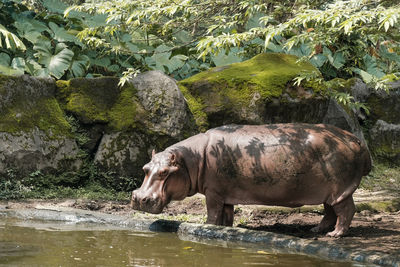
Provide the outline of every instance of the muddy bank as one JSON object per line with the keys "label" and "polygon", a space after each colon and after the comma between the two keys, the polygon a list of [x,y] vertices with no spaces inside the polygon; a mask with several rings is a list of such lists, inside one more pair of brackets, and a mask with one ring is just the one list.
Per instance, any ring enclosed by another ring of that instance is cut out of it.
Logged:
{"label": "muddy bank", "polygon": [[[40,219],[50,221],[66,221],[76,223],[92,223],[126,227],[134,230],[177,232],[181,239],[202,242],[212,240],[224,243],[252,246],[260,250],[285,252],[305,254],[338,261],[355,261],[361,263],[400,267],[400,229],[399,225],[400,212],[382,212],[373,214],[365,211],[357,213],[348,235],[339,239],[328,238],[321,235],[310,233],[309,229],[319,222],[322,216],[318,210],[304,211],[293,210],[289,212],[283,210],[279,211],[261,209],[256,207],[241,206],[236,209],[236,216],[235,227],[222,227],[197,223],[205,218],[204,208],[201,197],[196,197],[179,202],[174,202],[166,209],[164,213],[156,217],[128,209],[126,203],[120,203],[72,200],[57,202],[11,202],[3,203],[0,208],[0,215],[25,219]],[[248,221],[243,221],[242,216],[248,216]],[[190,221],[186,222],[173,220],[175,215],[176,219]],[[80,209],[75,207],[83,207],[87,210]]]}

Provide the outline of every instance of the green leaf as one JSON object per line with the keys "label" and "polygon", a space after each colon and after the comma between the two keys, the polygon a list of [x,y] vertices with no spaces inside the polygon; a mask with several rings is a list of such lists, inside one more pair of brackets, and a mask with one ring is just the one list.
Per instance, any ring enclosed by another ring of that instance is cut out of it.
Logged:
{"label": "green leaf", "polygon": [[14,49],[26,50],[26,48],[23,42],[14,34],[7,30],[4,26],[0,24],[0,47],[4,47],[2,41],[2,37],[4,38],[5,42],[5,46],[7,49],[16,50]]}
{"label": "green leaf", "polygon": [[0,53],[0,73],[2,73],[8,75],[22,75],[24,72],[24,67],[21,67],[25,64],[24,59],[19,57],[15,58],[11,61],[11,59],[9,55],[5,53]]}
{"label": "green leaf", "polygon": [[76,44],[78,44],[78,39],[73,35],[69,33],[62,27],[60,27],[56,24],[52,22],[50,22],[49,25],[49,27],[52,31],[54,35],[54,37],[53,38],[59,42],[73,42]]}
{"label": "green leaf", "polygon": [[187,56],[183,55],[176,55],[171,58],[170,59],[168,64],[166,65],[169,71],[170,72],[172,73],[174,71],[181,68],[185,63],[185,62],[188,58]]}
{"label": "green leaf", "polygon": [[228,65],[234,63],[240,62],[243,60],[242,59],[238,54],[241,50],[236,47],[233,47],[227,54],[225,49],[222,49],[220,53],[217,55],[212,55],[211,57],[213,61],[216,66],[221,66]]}
{"label": "green leaf", "polygon": [[34,60],[32,59],[27,59],[25,63],[25,71],[31,75],[34,76],[40,76],[39,73],[40,72],[43,70],[43,67],[38,63]]}
{"label": "green leaf", "polygon": [[90,62],[89,57],[88,57],[85,55],[77,55],[79,56],[74,56],[73,60],[69,69],[71,73],[74,77],[83,77],[85,74],[89,66]]}
{"label": "green leaf", "polygon": [[27,40],[32,43],[36,43],[41,35],[43,31],[50,31],[47,26],[43,23],[39,22],[38,21],[25,18],[15,21],[14,25],[17,29],[18,32],[21,37],[26,39]]}
{"label": "green leaf", "polygon": [[24,69],[19,68],[21,64],[22,65],[24,63],[22,58],[14,58],[10,66],[10,63],[11,59],[9,55],[5,53],[0,53],[0,73],[8,75],[20,75],[24,73]]}
{"label": "green leaf", "polygon": [[7,66],[11,65],[10,64],[11,59],[9,55],[6,53],[0,53],[0,65]]}
{"label": "green leaf", "polygon": [[108,65],[107,69],[112,72],[118,72],[120,71],[120,67],[118,65],[114,64],[109,66]]}
{"label": "green leaf", "polygon": [[178,32],[173,34],[173,37],[180,43],[187,43],[191,41],[192,40],[192,36],[186,31],[184,30],[180,30],[182,31],[178,31]]}
{"label": "green leaf", "polygon": [[43,0],[43,6],[49,11],[53,13],[63,14],[64,12],[68,7],[68,5],[63,2],[59,0]]}
{"label": "green leaf", "polygon": [[370,74],[378,78],[381,78],[386,75],[385,74],[379,66],[378,67],[377,61],[375,58],[367,54],[363,57],[364,63],[364,64],[366,67],[366,71]]}
{"label": "green leaf", "polygon": [[110,64],[111,66],[111,62],[110,58],[105,56],[106,57],[102,57],[90,58],[90,61],[93,66],[94,65],[105,68],[107,68]]}
{"label": "green leaf", "polygon": [[106,19],[107,21],[107,15],[105,14],[95,14],[97,15],[90,16],[85,20],[86,24],[89,28],[93,28],[105,26],[107,25]]}
{"label": "green leaf", "polygon": [[373,82],[374,78],[374,76],[363,70],[356,68],[353,69],[353,71],[358,74],[359,74],[361,78],[362,78],[364,82],[368,84],[369,83]]}
{"label": "green leaf", "polygon": [[[155,69],[158,70],[165,72],[165,70],[164,66],[166,67],[169,63],[169,59],[171,55],[171,47],[165,46],[167,45],[162,44],[156,48],[155,52],[151,58],[155,61],[154,62],[151,66]],[[154,64],[155,62],[155,66]]]}
{"label": "green leaf", "polygon": [[334,54],[333,58],[333,62],[331,62],[332,66],[333,66],[337,69],[339,69],[344,66],[345,61],[346,61],[343,55],[343,53],[339,52],[338,52]]}
{"label": "green leaf", "polygon": [[23,71],[21,74],[21,71],[20,70],[16,70],[10,67],[6,66],[0,65],[0,73],[7,75],[19,75],[23,74]]}
{"label": "green leaf", "polygon": [[327,57],[330,63],[333,64],[334,60],[334,58],[333,58],[331,50],[325,46],[323,48],[323,55]]}
{"label": "green leaf", "polygon": [[310,59],[310,63],[314,65],[314,66],[318,68],[322,67],[327,60],[328,60],[327,57],[322,54],[318,54],[316,55],[315,55]]}
{"label": "green leaf", "polygon": [[272,52],[279,53],[283,52],[283,50],[282,46],[274,44],[273,42],[270,42],[267,47],[267,49],[271,50]]}
{"label": "green leaf", "polygon": [[35,55],[38,59],[39,63],[44,65],[47,69],[44,73],[48,73],[58,79],[59,79],[63,76],[65,72],[69,67],[71,63],[72,59],[74,55],[73,51],[69,50],[64,43],[58,43],[54,49],[51,47],[51,43],[47,41],[42,39],[41,41],[34,46],[34,50],[39,51]]}
{"label": "green leaf", "polygon": [[257,13],[250,17],[250,19],[246,22],[245,29],[248,30],[249,30],[253,28],[259,27],[263,27],[264,25],[264,23],[260,22],[260,18],[264,18],[265,16],[265,14],[261,13]]}
{"label": "green leaf", "polygon": [[311,50],[308,45],[302,44],[302,45],[294,47],[293,46],[289,52],[289,54],[295,55],[301,58],[301,57],[308,56],[311,54]]}
{"label": "green leaf", "polygon": [[139,50],[138,46],[130,42],[127,42],[126,45],[129,50],[134,53],[138,52]]}
{"label": "green leaf", "polygon": [[14,69],[19,70],[23,73],[24,73],[25,65],[25,60],[21,57],[16,57],[12,60],[11,65],[11,67]]}

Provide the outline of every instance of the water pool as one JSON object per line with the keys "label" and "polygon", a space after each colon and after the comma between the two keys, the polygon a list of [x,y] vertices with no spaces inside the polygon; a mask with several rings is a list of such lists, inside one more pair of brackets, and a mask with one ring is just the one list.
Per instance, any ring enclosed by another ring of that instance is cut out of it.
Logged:
{"label": "water pool", "polygon": [[57,223],[38,221],[27,221],[12,219],[0,219],[0,266],[134,266],[289,266],[333,266],[337,267],[354,266],[364,266],[358,264],[343,262],[334,262],[302,255],[282,254],[246,247],[230,247],[213,244],[204,244],[196,242],[182,240],[174,233],[139,232],[122,228],[90,224],[79,224]]}

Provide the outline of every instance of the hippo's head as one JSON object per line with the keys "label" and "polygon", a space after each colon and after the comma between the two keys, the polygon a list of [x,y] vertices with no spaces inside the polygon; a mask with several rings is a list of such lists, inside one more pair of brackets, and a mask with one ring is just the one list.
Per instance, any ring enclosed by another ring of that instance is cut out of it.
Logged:
{"label": "hippo's head", "polygon": [[182,200],[187,196],[190,189],[190,180],[186,168],[182,168],[182,166],[179,162],[178,157],[174,152],[166,151],[156,154],[153,150],[152,160],[143,167],[145,175],[144,180],[140,188],[132,192],[132,196],[131,205],[133,209],[154,213],[161,213],[164,207],[172,200]]}

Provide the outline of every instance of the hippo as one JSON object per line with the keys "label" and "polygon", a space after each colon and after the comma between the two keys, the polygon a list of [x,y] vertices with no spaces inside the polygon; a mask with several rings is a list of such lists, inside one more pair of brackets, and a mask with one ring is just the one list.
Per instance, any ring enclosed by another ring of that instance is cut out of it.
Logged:
{"label": "hippo", "polygon": [[325,233],[332,237],[339,237],[345,234],[348,230],[355,212],[355,206],[352,195],[359,185],[362,177],[371,171],[371,158],[367,146],[351,133],[331,125],[321,124],[290,123],[285,124],[251,125],[227,125],[211,129],[206,132],[195,135],[173,145],[158,153],[153,152],[151,161],[143,166],[145,177],[140,188],[132,192],[131,205],[133,209],[154,213],[161,213],[164,207],[172,200],[180,200],[198,193],[205,195],[207,212],[207,223],[218,225],[232,226],[234,215],[234,204],[250,204],[292,207],[323,204],[325,212],[321,222],[311,231]]}

